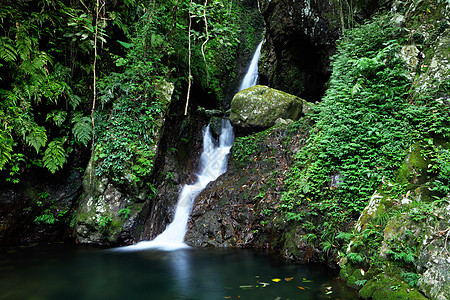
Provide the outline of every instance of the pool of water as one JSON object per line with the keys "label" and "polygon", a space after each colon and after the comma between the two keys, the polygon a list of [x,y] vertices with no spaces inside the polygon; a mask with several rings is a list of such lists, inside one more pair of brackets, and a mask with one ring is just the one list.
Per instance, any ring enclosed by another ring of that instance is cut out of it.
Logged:
{"label": "pool of water", "polygon": [[355,292],[347,289],[340,281],[335,279],[335,273],[321,265],[308,265],[288,264],[281,262],[274,257],[260,252],[248,250],[224,250],[186,249],[168,252],[151,250],[132,252],[118,252],[93,248],[69,246],[63,244],[9,249],[0,249],[0,299],[209,299],[358,299]]}

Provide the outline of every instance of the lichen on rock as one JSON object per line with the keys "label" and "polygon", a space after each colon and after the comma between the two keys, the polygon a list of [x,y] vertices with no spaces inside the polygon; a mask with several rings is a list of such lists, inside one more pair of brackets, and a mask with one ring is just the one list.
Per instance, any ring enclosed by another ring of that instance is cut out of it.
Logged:
{"label": "lichen on rock", "polygon": [[236,94],[233,99],[231,105],[231,110],[230,121],[235,125],[250,128],[267,128],[275,125],[276,120],[280,118],[284,119],[297,120],[306,111],[309,106],[306,101],[300,98],[278,90],[265,86],[258,85],[244,90]]}

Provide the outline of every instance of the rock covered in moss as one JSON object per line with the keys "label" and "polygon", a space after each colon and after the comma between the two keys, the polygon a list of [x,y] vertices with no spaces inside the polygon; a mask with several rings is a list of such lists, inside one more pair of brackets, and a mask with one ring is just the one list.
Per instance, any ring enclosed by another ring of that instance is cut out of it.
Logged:
{"label": "rock covered in moss", "polygon": [[[130,243],[136,239],[134,232],[139,225],[137,219],[142,212],[148,209],[148,205],[144,205],[152,188],[144,185],[144,181],[136,175],[135,169],[140,170],[145,169],[147,174],[151,174],[154,168],[159,146],[163,133],[165,118],[171,102],[174,89],[173,83],[162,80],[156,84],[157,96],[161,106],[160,111],[156,120],[152,139],[151,150],[146,158],[150,163],[140,165],[140,159],[131,160],[131,167],[123,168],[119,178],[112,179],[106,174],[96,176],[95,166],[99,164],[98,157],[106,157],[103,147],[96,147],[84,176],[83,184],[84,192],[78,205],[73,221],[73,235],[78,243],[89,244],[101,244],[106,245]],[[123,145],[122,147],[130,147],[130,145]]]}
{"label": "rock covered in moss", "polygon": [[306,101],[300,98],[282,91],[270,88],[266,86],[258,85],[244,90],[236,94],[233,99],[231,105],[231,110],[230,121],[235,125],[248,128],[252,127],[267,128],[275,125],[276,120],[280,118],[285,119],[297,120],[309,107]]}

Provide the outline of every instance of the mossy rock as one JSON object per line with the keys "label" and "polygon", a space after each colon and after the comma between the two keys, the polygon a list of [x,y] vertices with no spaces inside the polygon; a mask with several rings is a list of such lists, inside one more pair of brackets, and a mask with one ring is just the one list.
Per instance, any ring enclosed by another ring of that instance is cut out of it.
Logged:
{"label": "mossy rock", "polygon": [[361,289],[357,294],[363,299],[375,299],[373,300],[381,299],[385,300],[396,299],[409,299],[413,300],[428,299],[420,293],[417,289],[412,288],[401,280],[399,278],[400,270],[394,267],[388,267],[381,272],[370,279]]}
{"label": "mossy rock", "polygon": [[[233,99],[231,105],[231,111],[230,120],[233,124],[248,128],[252,127],[267,128],[275,125],[276,120],[280,118],[285,119],[298,120],[304,112],[303,108],[306,101],[300,98],[282,91],[270,88],[266,86],[258,85],[244,90],[236,94]],[[311,105],[305,105],[305,108],[309,108]]]}

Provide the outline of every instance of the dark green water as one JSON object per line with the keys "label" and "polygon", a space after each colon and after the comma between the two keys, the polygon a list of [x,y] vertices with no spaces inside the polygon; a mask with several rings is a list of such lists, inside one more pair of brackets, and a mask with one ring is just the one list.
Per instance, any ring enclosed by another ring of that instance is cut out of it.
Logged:
{"label": "dark green water", "polygon": [[166,252],[151,250],[136,252],[114,252],[82,247],[72,247],[64,245],[53,245],[0,250],[0,299],[160,299],[357,299],[355,292],[346,289],[340,282],[334,279],[336,274],[320,265],[308,266],[280,263],[271,256],[258,252],[247,250],[211,250],[189,249]]}

